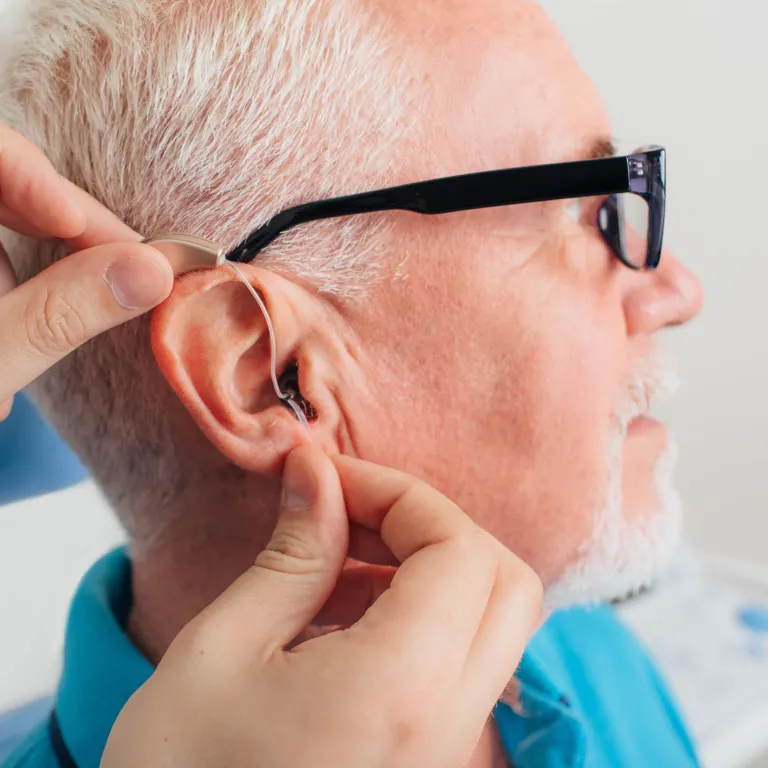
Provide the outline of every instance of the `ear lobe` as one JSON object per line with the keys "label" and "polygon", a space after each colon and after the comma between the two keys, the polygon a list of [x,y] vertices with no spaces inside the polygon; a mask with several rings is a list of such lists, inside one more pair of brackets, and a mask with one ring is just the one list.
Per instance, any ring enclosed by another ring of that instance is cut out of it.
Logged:
{"label": "ear lobe", "polygon": [[[274,391],[270,373],[270,339],[263,314],[245,285],[225,268],[190,273],[177,280],[171,295],[153,314],[151,325],[152,348],[162,373],[208,439],[234,463],[246,470],[262,474],[278,474],[287,453],[307,441],[295,417],[282,403]],[[243,270],[264,299],[270,313],[278,345],[276,366],[279,373],[289,363],[300,336],[291,305],[290,284],[284,278],[247,264]]]}

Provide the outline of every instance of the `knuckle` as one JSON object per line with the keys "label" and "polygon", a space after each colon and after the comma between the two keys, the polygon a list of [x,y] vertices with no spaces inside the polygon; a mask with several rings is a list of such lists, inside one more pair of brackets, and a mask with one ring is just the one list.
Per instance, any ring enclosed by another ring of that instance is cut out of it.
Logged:
{"label": "knuckle", "polygon": [[283,573],[299,575],[314,573],[322,569],[323,560],[316,548],[302,536],[292,531],[288,528],[282,528],[275,532],[267,547],[258,554],[255,564],[257,568]]}
{"label": "knuckle", "polygon": [[18,205],[24,210],[33,206],[35,202],[35,196],[36,190],[34,180],[31,174],[17,175],[14,191],[14,195]]}
{"label": "knuckle", "polygon": [[402,503],[410,507],[439,507],[446,505],[455,506],[451,501],[437,490],[424,481],[419,479],[414,479],[404,492],[401,498]]}
{"label": "knuckle", "polygon": [[533,604],[541,604],[543,597],[543,585],[539,576],[530,566],[510,552],[506,551],[499,569],[498,581],[503,590],[507,593],[513,592],[526,595]]}
{"label": "knuckle", "polygon": [[417,691],[415,696],[410,690],[408,697],[402,697],[390,715],[390,737],[398,749],[407,751],[417,742],[424,738],[424,735],[434,730],[434,707],[429,707],[431,696],[421,694]]}
{"label": "knuckle", "polygon": [[480,566],[487,566],[493,562],[492,554],[489,544],[489,536],[479,528],[469,528],[456,536],[452,543],[458,561],[471,568],[476,568]]}
{"label": "knuckle", "polygon": [[69,301],[62,290],[54,288],[45,288],[38,301],[30,304],[27,309],[25,324],[26,335],[31,348],[44,355],[58,355],[71,351],[87,340],[86,326],[82,316]]}
{"label": "knuckle", "polygon": [[531,596],[537,606],[542,604],[544,596],[544,588],[542,580],[536,572],[531,568],[527,567],[525,573],[523,580],[523,587]]}

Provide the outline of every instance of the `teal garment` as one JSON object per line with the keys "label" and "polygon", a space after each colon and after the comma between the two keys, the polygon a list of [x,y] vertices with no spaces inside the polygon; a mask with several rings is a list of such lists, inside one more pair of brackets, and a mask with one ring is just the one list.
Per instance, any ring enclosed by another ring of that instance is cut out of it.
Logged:
{"label": "teal garment", "polygon": [[507,752],[515,768],[629,768],[655,766],[670,768],[694,767],[699,765],[694,746],[664,680],[641,645],[608,605],[590,609],[576,608],[554,614],[529,643],[516,675],[520,688],[519,697],[523,718],[503,704],[498,705],[494,714]]}
{"label": "teal garment", "polygon": [[[645,652],[608,606],[590,610],[574,609],[554,614],[532,639],[518,671],[519,703],[514,709],[500,701],[494,713],[505,748],[515,768],[626,768],[654,766],[680,768],[698,765],[694,748],[666,687]],[[119,549],[99,561],[86,576],[73,599],[67,630],[63,673],[56,704],[62,737],[78,768],[97,768],[113,722],[129,697],[152,674],[152,666],[131,643],[123,630],[131,607],[131,565],[124,551]],[[31,733],[6,763],[4,768],[59,768],[47,722]]]}

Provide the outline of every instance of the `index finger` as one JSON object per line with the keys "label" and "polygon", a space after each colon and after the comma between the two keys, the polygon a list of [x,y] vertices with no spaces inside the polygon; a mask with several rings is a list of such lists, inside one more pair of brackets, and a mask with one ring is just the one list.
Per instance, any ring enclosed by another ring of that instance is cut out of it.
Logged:
{"label": "index finger", "polygon": [[459,507],[426,483],[406,473],[343,455],[331,456],[341,480],[349,520],[373,530],[380,530],[382,539],[401,563],[419,550],[431,544],[436,544],[463,534],[470,534],[481,530]]}
{"label": "index finger", "polygon": [[429,485],[407,474],[344,456],[333,456],[333,460],[340,478],[349,521],[381,531],[382,540],[402,564],[393,578],[391,586],[350,631],[352,635],[362,632],[370,635],[389,658],[397,658],[421,674],[428,669],[461,669],[481,623],[499,568],[501,547],[457,506]]}
{"label": "index finger", "polygon": [[8,209],[17,214],[38,230],[48,236],[63,238],[71,238],[81,234],[85,227],[85,218],[69,194],[60,176],[45,155],[30,141],[0,124],[0,200]]}
{"label": "index finger", "polygon": [[85,225],[83,230],[74,237],[65,239],[65,245],[73,252],[117,242],[142,240],[141,236],[124,223],[107,208],[86,192],[67,180],[61,179],[72,198],[83,212],[85,217]]}

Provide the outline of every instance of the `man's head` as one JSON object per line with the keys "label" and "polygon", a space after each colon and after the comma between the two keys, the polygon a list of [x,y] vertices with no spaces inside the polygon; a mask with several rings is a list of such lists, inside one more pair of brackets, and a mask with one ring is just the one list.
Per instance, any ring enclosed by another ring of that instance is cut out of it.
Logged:
{"label": "man's head", "polygon": [[[318,412],[312,438],[322,446],[413,472],[433,484],[539,571],[554,602],[621,594],[647,580],[676,537],[677,507],[668,476],[671,447],[664,427],[637,418],[670,383],[652,337],[659,329],[690,320],[700,305],[699,283],[666,252],[656,272],[632,272],[614,257],[595,226],[598,199],[524,205],[433,217],[396,213],[302,226],[280,238],[245,271],[267,301],[276,331],[278,372],[298,363],[299,390]],[[286,2],[191,4],[67,1],[73,13],[49,12],[10,56],[0,87],[0,103],[12,103],[8,119],[47,151],[59,168],[141,232],[179,229],[231,244],[289,204],[452,174],[585,158],[609,152],[610,127],[597,94],[540,8],[527,2]],[[252,298],[227,269],[187,275],[152,319],[152,348],[170,390],[155,371],[144,324],[118,331],[90,346],[46,379],[37,396],[107,489],[139,547],[169,547],[192,533],[223,550],[239,541],[238,510],[258,508],[267,520],[283,458],[302,438],[298,425],[271,390],[266,329]],[[46,262],[23,248],[16,251],[28,274]]]}

